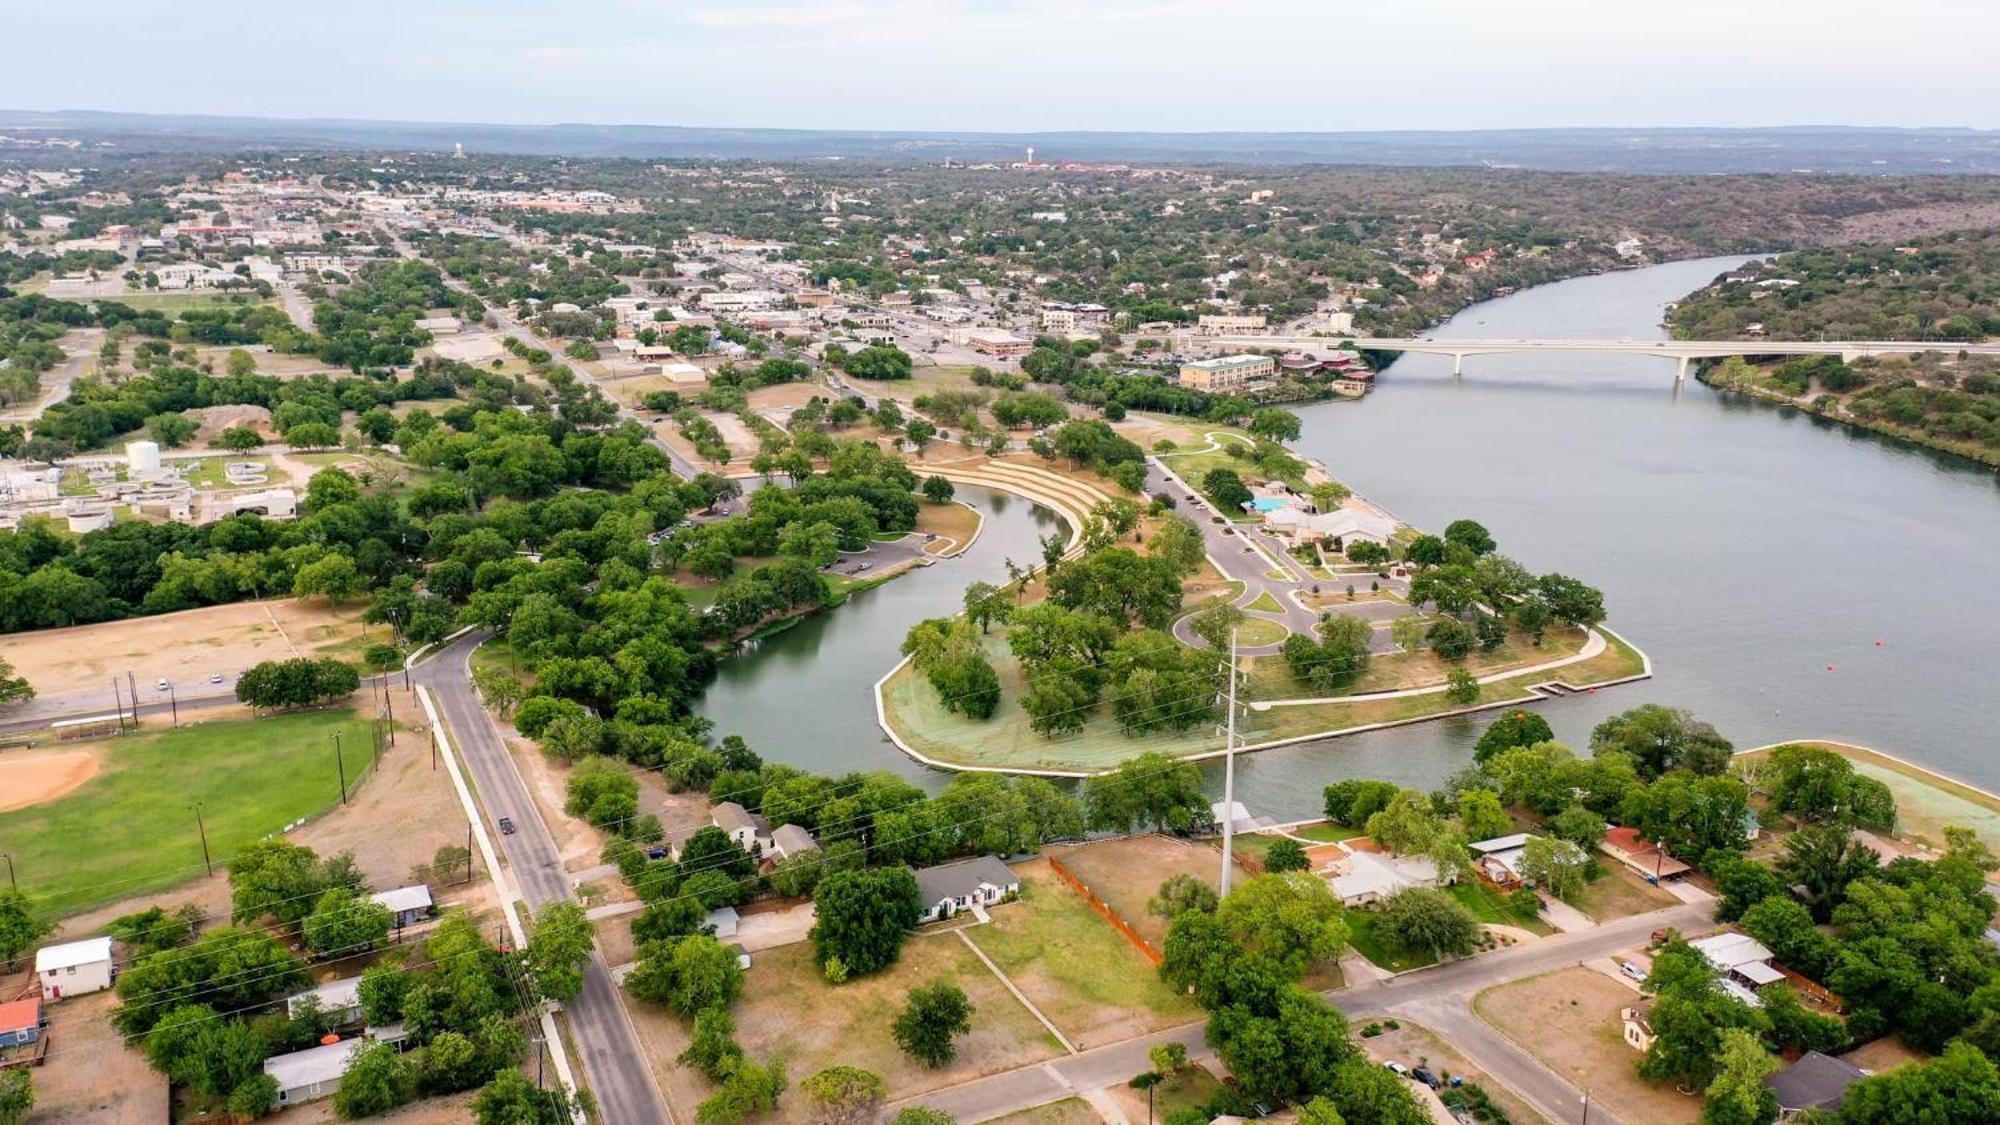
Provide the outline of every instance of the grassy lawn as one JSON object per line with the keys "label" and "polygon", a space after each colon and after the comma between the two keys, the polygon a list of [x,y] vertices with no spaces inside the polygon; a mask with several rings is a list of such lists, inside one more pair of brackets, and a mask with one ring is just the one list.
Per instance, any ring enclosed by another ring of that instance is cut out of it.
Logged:
{"label": "grassy lawn", "polygon": [[[182,460],[174,462],[182,469],[184,479],[194,488],[252,487],[259,488],[286,483],[286,478],[274,473],[269,458],[259,456],[227,453],[195,460]],[[260,484],[237,486],[229,483],[225,473],[225,465],[240,462],[253,462],[263,466],[266,480]]]}
{"label": "grassy lawn", "polygon": [[175,886],[201,874],[202,850],[190,806],[200,802],[211,852],[218,866],[243,846],[293,822],[325,812],[339,802],[339,780],[332,735],[342,735],[349,787],[364,777],[369,763],[370,728],[351,708],[252,719],[194,724],[179,729],[130,734],[100,744],[104,757],[97,777],[53,802],[0,814],[0,853],[12,854],[21,885],[45,915],[66,915],[102,903]]}
{"label": "grassy lawn", "polygon": [[1188,998],[1163,984],[1151,962],[1040,861],[1016,868],[1023,879],[1021,901],[992,908],[992,924],[969,928],[966,933],[1079,1048],[1096,1046],[1201,1018],[1201,1010]]}
{"label": "grassy lawn", "polygon": [[1436,963],[1436,956],[1429,951],[1413,950],[1392,941],[1380,932],[1381,914],[1363,910],[1347,910],[1342,914],[1349,931],[1349,939],[1354,949],[1371,962],[1393,972],[1400,972]]}
{"label": "grassy lawn", "polygon": [[[1192,1065],[1154,1087],[1151,1093],[1152,1121],[1163,1121],[1180,1110],[1201,1108],[1223,1088],[1223,1083],[1199,1065]],[[1148,1121],[1148,1092],[1135,1089],[1125,1084],[1118,1084],[1108,1091],[1131,1122]]]}
{"label": "grassy lawn", "polygon": [[181,310],[239,305],[257,305],[275,303],[251,297],[235,296],[219,292],[198,290],[160,292],[128,293],[102,299],[117,302],[138,310],[172,312]]}
{"label": "grassy lawn", "polygon": [[1096,1110],[1080,1097],[1073,1096],[1058,1101],[1024,1110],[991,1120],[991,1125],[1100,1125],[1103,1119]]}
{"label": "grassy lawn", "polygon": [[1280,613],[1284,611],[1282,605],[1266,591],[1261,593],[1244,608],[1251,610],[1274,613]]}
{"label": "grassy lawn", "polygon": [[1295,827],[1289,830],[1295,835],[1308,839],[1325,842],[1338,842],[1356,835],[1358,830],[1325,821]]}
{"label": "grassy lawn", "polygon": [[1603,922],[1678,905],[1679,900],[1661,888],[1650,884],[1622,864],[1607,857],[1600,857],[1601,875],[1587,885],[1572,905],[1596,921]]}
{"label": "grassy lawn", "polygon": [[1289,635],[1289,631],[1280,623],[1257,618],[1246,618],[1237,629],[1237,644],[1241,647],[1260,646],[1280,643]]}
{"label": "grassy lawn", "polygon": [[1474,881],[1463,881],[1448,888],[1448,893],[1481,922],[1518,927],[1542,936],[1553,932],[1551,927],[1536,914],[1522,914],[1512,909],[1505,897],[1485,884]]}

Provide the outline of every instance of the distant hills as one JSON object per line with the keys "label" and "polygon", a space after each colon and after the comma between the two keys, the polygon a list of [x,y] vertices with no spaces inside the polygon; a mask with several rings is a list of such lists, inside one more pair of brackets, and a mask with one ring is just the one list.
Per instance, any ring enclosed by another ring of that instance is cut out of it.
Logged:
{"label": "distant hills", "polygon": [[1670,173],[1840,172],[1865,174],[2000,173],[2000,131],[1952,128],[1800,127],[1748,128],[1619,128],[1291,133],[1048,132],[1020,133],[707,128],[648,125],[514,125],[0,110],[0,132],[43,129],[140,152],[285,148],[448,151],[459,143],[470,153],[651,159],[774,159],[854,158],[924,162],[1018,160],[1031,145],[1040,160],[1139,163],[1325,164],[1415,166],[1507,166],[1566,171]]}

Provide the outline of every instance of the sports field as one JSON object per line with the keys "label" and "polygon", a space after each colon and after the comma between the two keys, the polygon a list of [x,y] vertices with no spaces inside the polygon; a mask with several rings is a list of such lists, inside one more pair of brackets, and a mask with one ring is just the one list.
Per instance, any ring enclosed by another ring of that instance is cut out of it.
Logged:
{"label": "sports field", "polygon": [[0,852],[12,856],[19,884],[45,917],[68,915],[98,904],[174,886],[202,874],[202,850],[192,806],[200,803],[211,853],[219,864],[245,844],[339,804],[339,775],[333,735],[340,733],[350,794],[364,776],[370,761],[370,725],[349,708],[245,720],[208,722],[65,748],[64,754],[91,754],[97,771],[88,780],[50,800],[0,814]]}

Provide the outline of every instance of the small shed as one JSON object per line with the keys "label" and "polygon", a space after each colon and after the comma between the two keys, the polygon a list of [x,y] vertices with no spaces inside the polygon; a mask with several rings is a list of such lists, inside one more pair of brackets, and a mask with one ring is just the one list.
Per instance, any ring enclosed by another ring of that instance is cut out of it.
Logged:
{"label": "small shed", "polygon": [[0,1050],[30,1045],[40,1040],[43,1026],[43,1005],[40,996],[30,996],[0,1005]]}
{"label": "small shed", "polygon": [[365,1045],[364,1039],[353,1039],[273,1057],[264,1061],[262,1069],[274,1079],[277,1087],[276,1105],[282,1108],[330,1096],[336,1092],[353,1058]]}
{"label": "small shed", "polygon": [[740,924],[740,915],[734,907],[725,906],[708,912],[704,920],[704,925],[710,928],[715,937],[724,941],[736,937]]}
{"label": "small shed", "polygon": [[45,999],[52,1000],[111,988],[115,975],[112,954],[112,939],[107,935],[43,948],[37,951],[35,970]]}
{"label": "small shed", "polygon": [[434,904],[429,887],[423,883],[372,894],[371,900],[389,908],[394,915],[394,926],[400,929],[429,918]]}

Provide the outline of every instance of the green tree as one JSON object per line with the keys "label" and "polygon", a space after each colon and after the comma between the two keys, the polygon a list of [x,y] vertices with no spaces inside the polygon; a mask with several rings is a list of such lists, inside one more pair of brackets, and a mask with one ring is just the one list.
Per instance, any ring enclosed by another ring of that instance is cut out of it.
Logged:
{"label": "green tree", "polygon": [[1706,1089],[1701,1118],[1705,1125],[1768,1125],[1777,1119],[1779,1108],[1777,1096],[1765,1083],[1765,1079],[1782,1068],[1780,1062],[1771,1055],[1750,1031],[1740,1028],[1730,1028],[1722,1033],[1716,1076]]}
{"label": "green tree", "polygon": [[910,1106],[902,1109],[890,1120],[890,1125],[955,1125],[956,1119],[946,1112],[925,1106]]}
{"label": "green tree", "polygon": [[559,900],[545,905],[535,917],[533,933],[523,951],[522,966],[535,995],[562,1003],[574,1000],[583,986],[583,970],[594,950],[595,927],[579,904]]}
{"label": "green tree", "polygon": [[1443,891],[1412,885],[1382,900],[1380,930],[1389,939],[1408,948],[1429,950],[1436,956],[1470,954],[1475,947],[1480,931],[1479,924],[1465,908]]}
{"label": "green tree", "polygon": [[1691,713],[1657,704],[1644,704],[1604,720],[1593,730],[1590,742],[1593,753],[1620,752],[1630,756],[1641,778],[1650,780],[1682,767],[1696,774],[1711,775],[1726,771],[1733,752],[1733,744],[1721,736],[1712,726],[1693,717]]}
{"label": "green tree", "polygon": [[52,925],[37,918],[25,893],[11,887],[0,890],[0,963],[11,963],[23,953],[35,947],[43,937],[54,930]]}
{"label": "green tree", "polygon": [[767,1066],[760,1066],[740,1057],[729,1064],[727,1073],[714,1093],[697,1106],[696,1119],[698,1125],[734,1125],[752,1116],[773,1110],[787,1085],[783,1062],[775,1060]]}
{"label": "green tree", "polygon": [[1209,820],[1210,812],[1198,766],[1158,751],[1150,751],[1125,761],[1109,773],[1097,775],[1085,780],[1083,795],[1090,827],[1128,833],[1138,825],[1150,825],[1158,830],[1184,830]]}
{"label": "green tree", "polygon": [[1271,441],[1284,442],[1297,441],[1301,433],[1301,423],[1297,415],[1281,408],[1265,408],[1252,415],[1247,428],[1254,435]]}
{"label": "green tree", "polygon": [[814,943],[818,961],[823,967],[836,957],[851,975],[873,973],[895,962],[908,931],[917,924],[923,910],[915,877],[907,868],[837,871],[821,880],[815,894],[816,919],[809,936]]}
{"label": "green tree", "polygon": [[1481,694],[1481,687],[1476,677],[1469,671],[1463,668],[1452,668],[1447,675],[1447,697],[1453,702],[1464,706],[1477,702]]}
{"label": "green tree", "polygon": [[1589,856],[1578,845],[1566,839],[1544,836],[1532,836],[1525,845],[1521,862],[1523,876],[1538,888],[1565,901],[1571,901],[1584,889],[1588,881]]}
{"label": "green tree", "polygon": [[1302,845],[1296,840],[1286,837],[1282,837],[1272,842],[1264,857],[1265,870],[1274,874],[1309,869],[1310,862]]}
{"label": "green tree", "polygon": [[887,1098],[887,1084],[879,1074],[858,1067],[839,1065],[822,1070],[803,1081],[799,1088],[810,1109],[812,1119],[825,1125],[856,1125],[876,1121]]}
{"label": "green tree", "polygon": [[947,503],[953,499],[955,492],[952,482],[943,476],[931,475],[923,480],[922,491],[927,500],[937,504]]}
{"label": "green tree", "polygon": [[1785,884],[1803,887],[1815,921],[1825,922],[1845,897],[1850,883],[1875,871],[1879,860],[1879,854],[1854,838],[1846,828],[1835,825],[1811,825],[1787,837],[1784,843],[1785,853],[1776,864],[1777,875]]}
{"label": "green tree", "polygon": [[35,697],[35,690],[26,678],[18,675],[12,665],[3,658],[0,658],[0,709],[19,703],[31,700]]}
{"label": "green tree", "polygon": [[1608,828],[1606,820],[1581,804],[1572,804],[1547,822],[1547,826],[1552,834],[1558,838],[1571,842],[1586,850],[1594,849],[1603,838]]}
{"label": "green tree", "polygon": [[344,1121],[382,1115],[411,1100],[416,1090],[415,1068],[409,1057],[398,1053],[393,1046],[381,1043],[371,1043],[354,1053],[332,1101],[336,1112]]}
{"label": "green tree", "polygon": [[307,947],[320,956],[350,956],[379,946],[385,942],[394,922],[394,914],[389,908],[345,886],[329,888],[317,899],[311,914],[304,919],[304,936]]}
{"label": "green tree", "polygon": [[675,1059],[680,1064],[691,1067],[713,1082],[719,1082],[726,1078],[732,1065],[744,1055],[734,1036],[735,1024],[725,1008],[713,1004],[701,1008],[696,1014],[689,1047]]}
{"label": "green tree", "polygon": [[1328,883],[1303,872],[1286,874],[1270,874],[1247,880],[1220,904],[1215,917],[1243,949],[1270,962],[1295,981],[1315,965],[1333,962],[1345,946],[1348,934]]}
{"label": "green tree", "polygon": [[1428,795],[1417,789],[1402,789],[1380,811],[1369,817],[1366,826],[1367,834],[1386,849],[1398,854],[1420,854],[1426,851],[1444,823],[1435,811]]}
{"label": "green tree", "polygon": [[1513,822],[1506,812],[1496,792],[1482,788],[1469,790],[1460,794],[1457,813],[1461,827],[1468,838],[1477,841],[1507,835],[1514,830]]}
{"label": "green tree", "polygon": [[1208,471],[1203,478],[1202,490],[1220,510],[1227,514],[1238,512],[1247,503],[1253,499],[1253,495],[1237,473],[1231,469],[1219,467]]}
{"label": "green tree", "polygon": [[1392,782],[1367,779],[1349,779],[1328,785],[1323,790],[1323,808],[1328,819],[1345,826],[1364,826],[1372,816],[1383,808],[1400,793],[1400,789]]}
{"label": "green tree", "polygon": [[1155,896],[1148,900],[1148,913],[1172,920],[1185,911],[1194,910],[1213,914],[1219,905],[1219,897],[1215,888],[1199,877],[1188,873],[1181,873],[1169,877],[1161,883]]}
{"label": "green tree", "polygon": [[1951,1043],[1939,1057],[1927,1063],[1900,1067],[1872,1076],[1849,1087],[1840,1107],[1842,1121],[1916,1123],[2000,1120],[2000,1068],[1969,1043]]}
{"label": "green tree", "polygon": [[479,1125],[568,1125],[570,1119],[560,1097],[554,1097],[519,1070],[510,1067],[498,1071],[472,1102],[473,1120]]}
{"label": "green tree", "polygon": [[32,1075],[25,1067],[0,1071],[0,1125],[23,1125],[35,1103]]}
{"label": "green tree", "polygon": [[1009,588],[984,582],[974,582],[967,587],[963,596],[963,604],[967,618],[978,627],[982,635],[986,633],[992,623],[1005,624],[1012,617],[1015,607],[1014,598]]}
{"label": "green tree", "polygon": [[221,1100],[258,1072],[265,1053],[263,1044],[245,1022],[227,1020],[206,1004],[187,1004],[166,1012],[145,1038],[144,1045],[149,1063],[176,1084],[182,1085],[203,1099]]}
{"label": "green tree", "polygon": [[186,445],[199,429],[194,420],[179,412],[169,412],[155,415],[146,419],[145,427],[150,437],[162,447],[176,448]]}
{"label": "green tree", "polygon": [[1154,531],[1151,542],[1152,554],[1166,561],[1176,574],[1185,578],[1199,570],[1206,557],[1206,547],[1199,525],[1185,516],[1175,515],[1169,517]]}
{"label": "green tree", "polygon": [[955,1038],[970,1031],[973,1006],[961,988],[943,980],[914,988],[908,994],[906,1005],[893,1022],[894,1038],[903,1051],[926,1066],[938,1068],[949,1064],[956,1056]]}
{"label": "green tree", "polygon": [[699,934],[648,943],[639,949],[639,963],[626,978],[626,987],[636,999],[661,1004],[678,1014],[692,1016],[711,1008],[727,1008],[742,992],[742,972],[735,952],[708,934]]}

